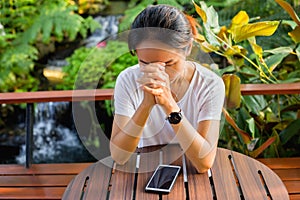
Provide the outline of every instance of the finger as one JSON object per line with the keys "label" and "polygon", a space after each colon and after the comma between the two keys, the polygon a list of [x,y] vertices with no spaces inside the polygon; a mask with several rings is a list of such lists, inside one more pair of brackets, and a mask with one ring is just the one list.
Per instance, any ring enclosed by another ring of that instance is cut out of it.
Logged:
{"label": "finger", "polygon": [[153,88],[146,86],[143,87],[143,88],[145,92],[146,92],[150,93],[156,96],[158,96],[162,94],[163,93],[163,89],[161,88]]}
{"label": "finger", "polygon": [[144,65],[140,68],[141,72],[148,73],[155,72],[164,71],[165,69],[165,63],[149,63],[151,64]]}

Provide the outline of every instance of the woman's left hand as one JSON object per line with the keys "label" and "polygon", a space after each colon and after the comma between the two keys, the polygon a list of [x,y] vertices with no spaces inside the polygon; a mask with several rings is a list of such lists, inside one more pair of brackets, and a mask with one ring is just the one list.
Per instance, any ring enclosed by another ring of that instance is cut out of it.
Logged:
{"label": "woman's left hand", "polygon": [[167,106],[173,101],[175,102],[175,100],[173,99],[170,87],[170,83],[168,74],[165,72],[164,67],[161,63],[150,63],[152,64],[145,65],[141,67],[141,71],[144,75],[137,80],[143,87],[143,90],[154,95],[156,103],[164,107]]}

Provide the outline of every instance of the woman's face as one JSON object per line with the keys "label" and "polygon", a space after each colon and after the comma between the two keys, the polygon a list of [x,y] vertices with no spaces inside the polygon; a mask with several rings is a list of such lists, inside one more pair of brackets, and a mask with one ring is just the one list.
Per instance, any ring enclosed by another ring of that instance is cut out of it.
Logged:
{"label": "woman's face", "polygon": [[174,79],[178,74],[182,74],[183,70],[185,66],[185,62],[186,56],[184,51],[183,50],[175,49],[167,45],[157,41],[144,41],[138,45],[136,51],[140,66],[146,65],[152,63],[165,63],[165,70],[168,75],[170,80]]}

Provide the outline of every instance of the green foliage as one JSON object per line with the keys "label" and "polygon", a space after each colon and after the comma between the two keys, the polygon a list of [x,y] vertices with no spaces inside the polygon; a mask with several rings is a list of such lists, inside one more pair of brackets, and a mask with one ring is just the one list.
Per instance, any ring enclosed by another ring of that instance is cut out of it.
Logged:
{"label": "green foliage", "polygon": [[4,27],[4,33],[0,37],[0,73],[0,87],[1,92],[16,91],[22,91],[39,90],[39,80],[33,75],[36,62],[40,57],[40,51],[37,44],[41,43],[48,45],[65,40],[69,40],[71,41],[78,37],[82,37],[83,38],[87,36],[88,30],[93,31],[100,26],[90,17],[85,19],[79,15],[75,13],[77,7],[64,0],[45,1],[37,0],[27,0],[23,1],[1,1],[1,9],[0,22]]}
{"label": "green foliage", "polygon": [[127,43],[118,41],[109,41],[104,48],[90,48],[82,47],[76,50],[73,55],[67,58],[69,65],[63,67],[63,70],[66,74],[62,82],[55,87],[58,89],[72,89],[76,88],[83,89],[108,88],[114,88],[115,80],[118,74],[127,67],[133,65],[137,63],[137,58],[132,56],[128,51]]}
{"label": "green foliage", "polygon": [[[213,52],[226,58],[228,65],[219,70],[220,75],[228,73],[234,74],[239,77],[242,83],[284,83],[299,81],[300,58],[297,52],[298,46],[291,40],[287,40],[288,44],[285,46],[278,45],[273,48],[266,49],[258,44],[257,37],[263,37],[265,41],[273,37],[274,32],[279,26],[277,22],[269,21],[268,22],[262,21],[256,22],[251,19],[245,11],[238,12],[229,23],[221,27],[217,20],[211,21],[208,19],[218,19],[218,14],[213,7],[208,7],[203,1],[199,1],[199,5],[195,4],[197,12],[201,18],[200,22],[202,27],[199,31],[198,42],[201,49],[207,52]],[[220,145],[242,152],[251,156],[256,157],[261,153],[265,157],[287,156],[298,155],[300,154],[298,147],[300,126],[297,114],[297,110],[299,110],[300,99],[299,95],[256,95],[252,96],[243,96],[239,109],[229,109],[226,113],[226,119],[230,124],[225,123],[220,139]]]}

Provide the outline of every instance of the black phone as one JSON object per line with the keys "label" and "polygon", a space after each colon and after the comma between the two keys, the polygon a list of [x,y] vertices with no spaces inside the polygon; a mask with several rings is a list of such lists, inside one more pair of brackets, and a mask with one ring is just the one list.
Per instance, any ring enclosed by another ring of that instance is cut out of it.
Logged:
{"label": "black phone", "polygon": [[149,180],[145,188],[145,191],[148,192],[167,193],[169,193],[171,190],[174,184],[179,173],[181,168],[180,166],[172,165],[164,165],[160,164],[156,169]]}

